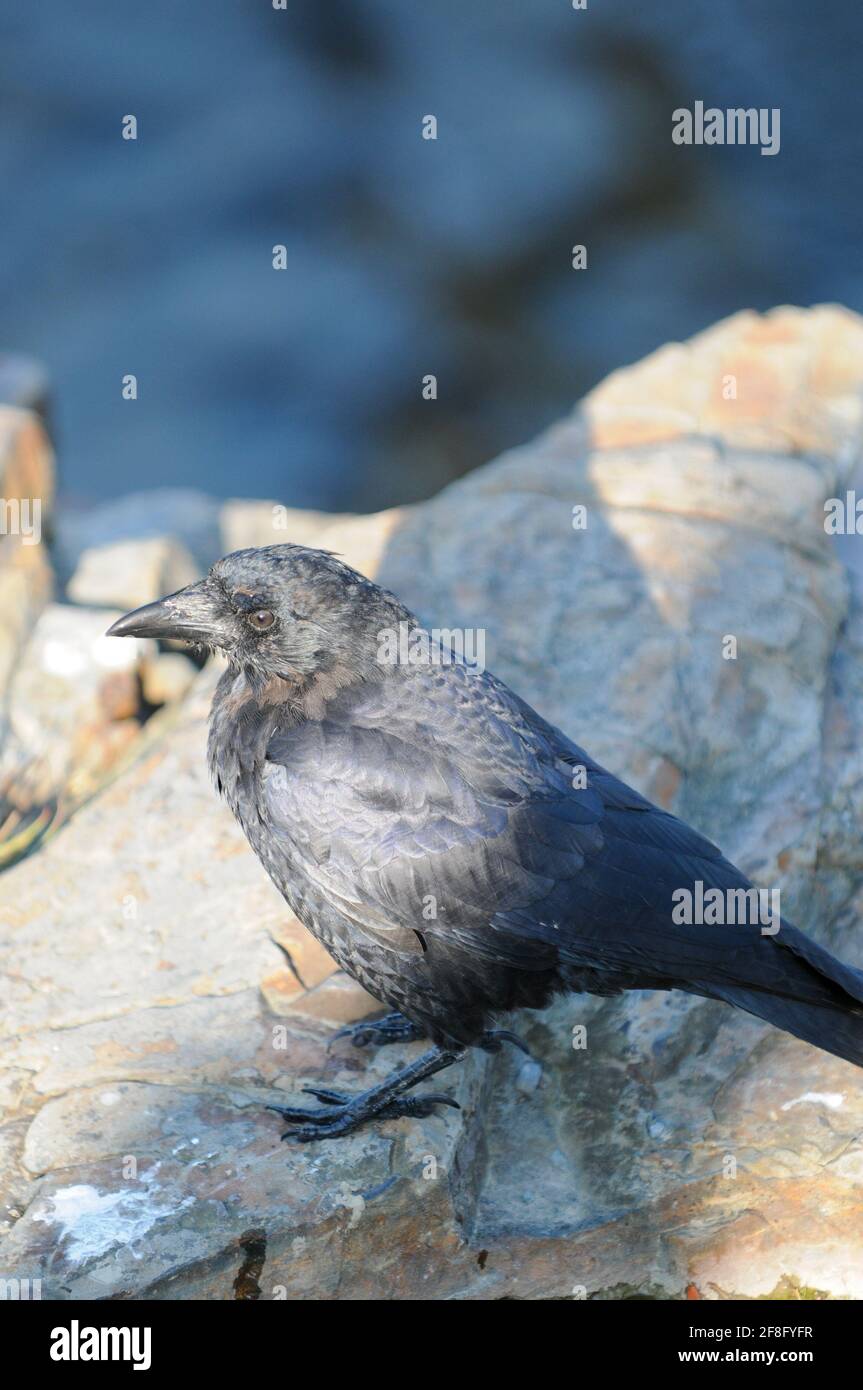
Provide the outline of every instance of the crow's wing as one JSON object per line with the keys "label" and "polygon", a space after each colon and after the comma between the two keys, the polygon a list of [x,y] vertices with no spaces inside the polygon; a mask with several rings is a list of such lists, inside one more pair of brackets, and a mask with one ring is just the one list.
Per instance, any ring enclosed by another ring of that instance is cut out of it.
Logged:
{"label": "crow's wing", "polygon": [[435,951],[435,941],[527,971],[558,964],[619,974],[631,981],[782,989],[786,954],[755,925],[680,926],[672,918],[675,889],[746,888],[750,883],[710,842],[615,778],[492,677],[453,667],[418,668],[346,696],[332,718],[278,733],[268,747],[264,786],[268,818],[287,854],[358,930],[394,952]]}

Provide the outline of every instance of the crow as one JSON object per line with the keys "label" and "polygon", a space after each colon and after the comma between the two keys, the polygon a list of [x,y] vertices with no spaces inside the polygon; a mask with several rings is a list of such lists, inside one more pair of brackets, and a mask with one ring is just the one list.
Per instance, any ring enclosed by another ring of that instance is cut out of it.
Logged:
{"label": "crow", "polygon": [[443,642],[436,645],[403,603],[328,552],[287,544],[238,551],[218,561],[204,579],[118,619],[108,634],[180,640],[224,653],[228,663],[212,701],[208,745],[209,771],[255,852],[295,914],[348,973],[392,1012],[347,1030],[357,1044],[426,1037],[433,1046],[378,1085],[357,1094],[308,1086],[317,1108],[274,1107],[289,1124],[285,1136],[303,1142],[344,1135],[371,1119],[430,1114],[450,1096],[408,1092],[476,1047],[494,1050],[517,1037],[494,1027],[500,1016],[522,1007],[541,1009],[562,991],[612,996],[624,990],[675,990],[727,1002],[842,1058],[863,1066],[863,972],[839,961],[791,924],[757,910],[765,899],[709,840],[617,779],[493,675]]}

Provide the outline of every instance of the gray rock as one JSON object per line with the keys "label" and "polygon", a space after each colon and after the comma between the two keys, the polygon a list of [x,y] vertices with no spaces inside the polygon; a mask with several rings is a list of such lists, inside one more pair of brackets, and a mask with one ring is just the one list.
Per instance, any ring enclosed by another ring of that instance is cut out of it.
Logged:
{"label": "gray rock", "polygon": [[200,575],[200,570],[184,547],[171,537],[153,537],[137,541],[121,541],[91,547],[84,551],[67,586],[68,597],[75,603],[94,606],[100,605],[114,607],[126,612],[195,581]]}

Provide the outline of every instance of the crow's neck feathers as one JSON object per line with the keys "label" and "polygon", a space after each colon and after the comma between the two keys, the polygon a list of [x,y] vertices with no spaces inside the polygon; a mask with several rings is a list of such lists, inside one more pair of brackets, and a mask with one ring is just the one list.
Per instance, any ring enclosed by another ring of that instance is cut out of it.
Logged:
{"label": "crow's neck feathers", "polygon": [[386,677],[386,668],[370,662],[367,669],[336,662],[311,676],[268,674],[252,667],[240,669],[229,667],[219,681],[211,706],[208,745],[208,763],[216,788],[243,822],[256,804],[256,782],[262,770],[269,741],[279,729],[291,728],[308,721],[323,719],[331,702],[344,690]]}

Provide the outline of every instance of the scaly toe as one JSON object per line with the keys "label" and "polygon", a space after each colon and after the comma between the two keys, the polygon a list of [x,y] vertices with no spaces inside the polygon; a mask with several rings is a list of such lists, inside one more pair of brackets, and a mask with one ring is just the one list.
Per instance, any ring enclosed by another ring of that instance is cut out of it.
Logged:
{"label": "scaly toe", "polygon": [[460,1105],[451,1096],[441,1093],[434,1093],[417,1097],[405,1096],[397,1098],[378,1114],[380,1118],[417,1117],[427,1117],[435,1114],[436,1106],[441,1105],[460,1110]]}
{"label": "scaly toe", "polygon": [[339,1137],[351,1131],[354,1127],[348,1120],[342,1121],[331,1121],[328,1126],[308,1125],[287,1131],[281,1138],[292,1143],[304,1143],[315,1142],[330,1138]]}
{"label": "scaly toe", "polygon": [[311,1094],[316,1098],[329,1105],[347,1105],[352,1098],[350,1095],[336,1090],[311,1086],[304,1086],[302,1089],[304,1093]]}
{"label": "scaly toe", "polygon": [[284,1107],[269,1105],[265,1107],[277,1114],[284,1120],[290,1123],[324,1124],[333,1120],[333,1111],[324,1109],[316,1110],[293,1107]]}

